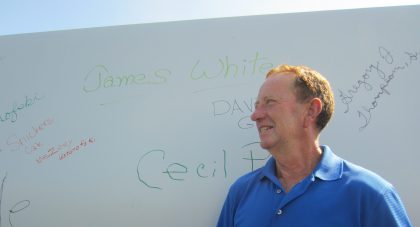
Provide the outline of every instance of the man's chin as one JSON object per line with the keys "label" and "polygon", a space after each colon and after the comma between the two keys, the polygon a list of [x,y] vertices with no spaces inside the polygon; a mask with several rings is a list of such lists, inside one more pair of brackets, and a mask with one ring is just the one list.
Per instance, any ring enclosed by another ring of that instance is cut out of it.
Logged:
{"label": "man's chin", "polygon": [[270,148],[271,147],[269,143],[262,141],[260,143],[261,148],[266,149],[266,150]]}

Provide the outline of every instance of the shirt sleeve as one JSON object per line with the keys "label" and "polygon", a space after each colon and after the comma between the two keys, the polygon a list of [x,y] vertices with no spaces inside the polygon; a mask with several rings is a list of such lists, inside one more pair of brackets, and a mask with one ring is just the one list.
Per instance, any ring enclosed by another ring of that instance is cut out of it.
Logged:
{"label": "shirt sleeve", "polygon": [[366,218],[366,223],[364,226],[368,227],[372,226],[379,227],[411,227],[412,225],[410,222],[408,215],[400,198],[398,194],[395,189],[392,187],[387,189],[384,193],[382,198],[380,198],[375,208],[370,211],[371,215]]}
{"label": "shirt sleeve", "polygon": [[233,198],[234,197],[232,189],[232,187],[229,191],[229,192],[223,206],[218,220],[217,227],[234,227],[234,219],[235,207],[235,202]]}

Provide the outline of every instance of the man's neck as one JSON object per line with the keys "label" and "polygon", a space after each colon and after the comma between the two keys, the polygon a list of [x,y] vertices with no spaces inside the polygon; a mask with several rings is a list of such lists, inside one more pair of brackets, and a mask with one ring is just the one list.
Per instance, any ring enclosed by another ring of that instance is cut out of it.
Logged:
{"label": "man's neck", "polygon": [[272,154],[276,161],[276,173],[279,180],[286,191],[287,192],[291,190],[294,186],[306,177],[312,172],[319,162],[322,155],[322,151],[317,142],[304,146],[296,146],[293,148],[284,149],[276,153],[272,151]]}

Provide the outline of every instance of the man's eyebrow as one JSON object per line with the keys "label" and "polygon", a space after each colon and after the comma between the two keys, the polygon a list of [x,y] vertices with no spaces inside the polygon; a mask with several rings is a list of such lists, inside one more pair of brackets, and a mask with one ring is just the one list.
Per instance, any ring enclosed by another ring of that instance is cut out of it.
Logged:
{"label": "man's eyebrow", "polygon": [[273,98],[272,96],[265,96],[261,99],[264,101],[266,101],[270,99],[274,99]]}
{"label": "man's eyebrow", "polygon": [[261,98],[257,98],[257,99],[254,104],[255,108],[261,101],[265,101],[271,98],[270,96],[265,96]]}

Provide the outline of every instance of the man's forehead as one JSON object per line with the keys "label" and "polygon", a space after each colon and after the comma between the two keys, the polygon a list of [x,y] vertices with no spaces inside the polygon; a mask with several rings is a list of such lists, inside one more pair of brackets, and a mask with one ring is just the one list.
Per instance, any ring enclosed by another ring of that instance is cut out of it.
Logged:
{"label": "man's forehead", "polygon": [[277,75],[269,77],[266,79],[260,88],[258,95],[257,100],[265,100],[271,98],[279,98],[293,94],[293,87],[294,75],[288,75],[282,74],[284,75]]}
{"label": "man's forehead", "polygon": [[272,89],[277,90],[283,88],[292,87],[295,76],[293,74],[287,73],[289,74],[280,73],[276,75],[275,74],[265,79],[265,80],[260,89],[260,93],[263,90]]}

